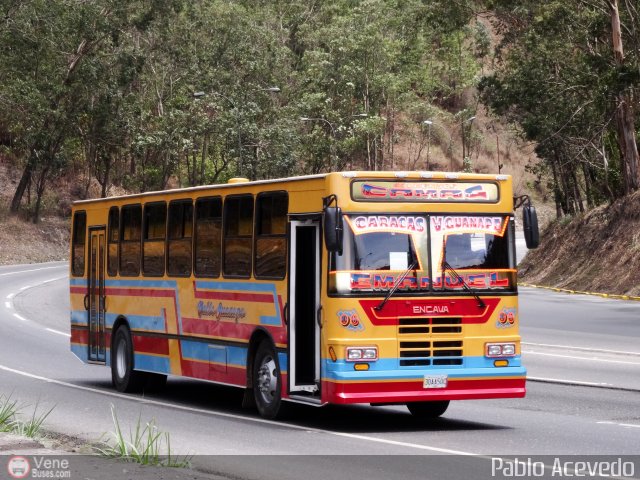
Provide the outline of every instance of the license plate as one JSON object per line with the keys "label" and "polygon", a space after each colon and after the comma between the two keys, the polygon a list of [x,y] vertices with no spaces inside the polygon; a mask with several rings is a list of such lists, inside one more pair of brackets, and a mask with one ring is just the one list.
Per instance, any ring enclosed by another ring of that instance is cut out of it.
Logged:
{"label": "license plate", "polygon": [[424,375],[423,386],[424,389],[430,389],[445,388],[447,387],[448,379],[447,375]]}

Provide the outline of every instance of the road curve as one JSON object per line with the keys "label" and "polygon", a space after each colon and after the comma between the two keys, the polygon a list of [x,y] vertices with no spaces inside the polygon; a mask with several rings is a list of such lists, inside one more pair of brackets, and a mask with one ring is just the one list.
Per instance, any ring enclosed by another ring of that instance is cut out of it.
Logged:
{"label": "road curve", "polygon": [[[154,418],[161,429],[171,433],[172,452],[197,455],[193,461],[198,469],[242,478],[300,478],[302,470],[307,478],[326,478],[328,468],[343,475],[373,478],[460,478],[463,474],[475,478],[479,468],[487,468],[491,455],[578,454],[636,454],[640,425],[637,392],[549,382],[553,380],[629,385],[628,367],[637,373],[640,304],[612,303],[582,305],[580,298],[522,288],[521,317],[523,334],[527,343],[523,349],[530,374],[544,381],[529,383],[526,399],[455,402],[443,418],[428,424],[418,424],[404,408],[359,406],[316,408],[292,404],[286,422],[272,422],[261,419],[252,411],[240,409],[240,390],[184,379],[170,379],[166,391],[153,396],[121,395],[111,388],[108,368],[83,365],[68,350],[68,325],[67,264],[55,263],[0,268],[0,392],[31,404],[39,401],[42,408],[56,406],[47,421],[46,428],[92,442],[112,430],[111,411],[112,405],[123,427]],[[445,460],[427,462],[429,455],[474,454],[482,456],[450,465]],[[570,356],[595,355],[603,358],[587,360],[566,358],[567,346],[574,347]],[[610,324],[597,316],[604,311],[616,313]],[[304,455],[282,461],[273,455]],[[624,352],[594,354],[595,349]],[[630,364],[606,362],[611,357]]]}

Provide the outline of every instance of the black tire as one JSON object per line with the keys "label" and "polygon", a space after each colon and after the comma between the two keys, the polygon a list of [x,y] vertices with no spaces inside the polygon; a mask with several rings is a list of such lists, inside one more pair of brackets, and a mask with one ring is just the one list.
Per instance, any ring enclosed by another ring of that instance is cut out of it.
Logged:
{"label": "black tire", "polygon": [[407,407],[413,416],[420,419],[434,419],[439,417],[445,413],[449,405],[450,401],[446,400],[447,401],[437,401],[417,402],[407,403]]}
{"label": "black tire", "polygon": [[282,401],[281,397],[282,381],[278,359],[271,342],[267,341],[263,341],[258,347],[252,367],[253,371],[253,388],[256,405],[259,413],[263,418],[274,419],[281,413]]}
{"label": "black tire", "polygon": [[112,341],[111,356],[111,362],[112,382],[114,387],[119,391],[128,393],[141,391],[144,387],[147,379],[143,373],[134,370],[134,364],[133,345],[129,328],[125,326],[121,326],[116,331]]}

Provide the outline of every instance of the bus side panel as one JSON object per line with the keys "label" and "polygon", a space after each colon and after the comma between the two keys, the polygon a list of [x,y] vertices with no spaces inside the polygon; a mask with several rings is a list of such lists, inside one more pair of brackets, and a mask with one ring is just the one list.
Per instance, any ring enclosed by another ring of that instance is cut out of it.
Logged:
{"label": "bus side panel", "polygon": [[[245,387],[249,340],[257,328],[261,329],[272,338],[277,348],[284,382],[286,378],[286,354],[287,336],[283,310],[284,281],[265,283],[184,278],[171,280],[159,279],[106,279],[107,312],[106,316],[107,338],[107,365],[110,364],[110,334],[115,323],[120,317],[127,320],[132,334],[136,369],[145,371],[183,376]],[[86,312],[82,304],[87,290],[85,279],[73,279],[71,288],[72,350],[82,361],[87,361]]]}

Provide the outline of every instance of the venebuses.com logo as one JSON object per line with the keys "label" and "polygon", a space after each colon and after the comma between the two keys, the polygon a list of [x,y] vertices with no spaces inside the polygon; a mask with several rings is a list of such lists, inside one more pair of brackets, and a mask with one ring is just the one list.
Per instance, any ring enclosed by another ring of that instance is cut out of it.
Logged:
{"label": "venebuses.com logo", "polygon": [[15,479],[36,478],[44,478],[67,479],[71,477],[70,463],[68,459],[52,456],[48,457],[42,456],[36,456],[29,458],[22,456],[11,456],[7,463],[7,471],[10,478]]}
{"label": "venebuses.com logo", "polygon": [[24,457],[20,456],[14,456],[9,459],[7,466],[7,471],[11,478],[20,479],[26,478],[31,471],[31,467],[28,459]]}

